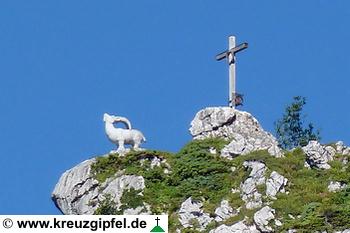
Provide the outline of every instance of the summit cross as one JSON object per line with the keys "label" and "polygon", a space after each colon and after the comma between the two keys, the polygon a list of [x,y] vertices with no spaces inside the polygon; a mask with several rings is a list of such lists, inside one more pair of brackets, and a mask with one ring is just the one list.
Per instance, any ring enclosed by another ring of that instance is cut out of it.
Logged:
{"label": "summit cross", "polygon": [[248,48],[248,43],[243,43],[237,46],[236,45],[235,36],[229,36],[229,49],[217,55],[216,56],[216,60],[218,61],[222,60],[226,58],[228,62],[229,66],[229,107],[234,108],[236,107],[236,99],[237,95],[236,90],[236,78],[235,63],[236,59],[235,57],[236,53],[237,53],[247,48]]}

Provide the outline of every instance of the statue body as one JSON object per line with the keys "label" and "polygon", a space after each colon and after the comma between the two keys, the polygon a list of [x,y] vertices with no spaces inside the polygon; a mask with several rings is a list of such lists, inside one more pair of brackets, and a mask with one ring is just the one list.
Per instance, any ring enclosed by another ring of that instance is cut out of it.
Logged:
{"label": "statue body", "polygon": [[[140,146],[142,142],[146,142],[146,140],[144,136],[139,130],[133,129],[131,128],[131,124],[129,120],[127,118],[123,117],[115,116],[105,113],[103,119],[105,123],[105,131],[109,140],[113,143],[118,145],[118,148],[116,152],[121,153],[126,151],[124,145],[131,145],[134,150],[141,150]],[[121,128],[116,128],[113,124],[113,123],[120,122],[124,123],[127,127],[127,129]]]}

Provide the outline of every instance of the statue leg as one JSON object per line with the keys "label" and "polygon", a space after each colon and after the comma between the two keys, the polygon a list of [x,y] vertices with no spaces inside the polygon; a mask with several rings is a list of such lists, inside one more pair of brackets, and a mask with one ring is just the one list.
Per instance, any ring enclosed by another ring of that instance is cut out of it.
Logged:
{"label": "statue leg", "polygon": [[136,151],[140,151],[145,150],[140,148],[141,142],[141,140],[136,140],[135,142],[134,140],[133,149]]}
{"label": "statue leg", "polygon": [[124,142],[124,140],[119,140],[118,143],[118,147],[117,151],[120,152],[121,151],[125,151]]}
{"label": "statue leg", "polygon": [[134,151],[135,150],[139,150],[140,143],[136,142],[135,142],[133,146]]}

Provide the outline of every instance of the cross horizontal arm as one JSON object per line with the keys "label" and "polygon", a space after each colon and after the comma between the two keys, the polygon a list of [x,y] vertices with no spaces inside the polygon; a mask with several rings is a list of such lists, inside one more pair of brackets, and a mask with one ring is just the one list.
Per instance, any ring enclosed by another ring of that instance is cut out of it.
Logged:
{"label": "cross horizontal arm", "polygon": [[231,49],[221,53],[217,55],[216,56],[216,60],[219,61],[225,58],[229,58],[228,57],[230,53],[234,54],[247,48],[248,48],[248,43],[243,43]]}
{"label": "cross horizontal arm", "polygon": [[248,48],[248,43],[243,43],[229,50],[229,52],[233,53],[234,54],[247,48]]}
{"label": "cross horizontal arm", "polygon": [[221,53],[217,55],[216,56],[216,60],[219,61],[223,59],[228,57],[229,52],[227,51]]}

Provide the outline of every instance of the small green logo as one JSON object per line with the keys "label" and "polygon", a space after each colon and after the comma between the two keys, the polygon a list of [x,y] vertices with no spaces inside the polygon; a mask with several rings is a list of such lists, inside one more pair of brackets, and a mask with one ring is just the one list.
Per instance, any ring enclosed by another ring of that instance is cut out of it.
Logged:
{"label": "small green logo", "polygon": [[159,226],[158,221],[161,220],[157,217],[155,220],[157,221],[157,225],[149,232],[166,232]]}

